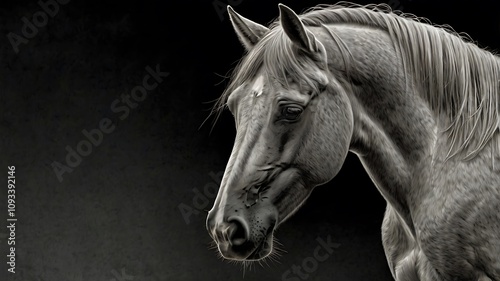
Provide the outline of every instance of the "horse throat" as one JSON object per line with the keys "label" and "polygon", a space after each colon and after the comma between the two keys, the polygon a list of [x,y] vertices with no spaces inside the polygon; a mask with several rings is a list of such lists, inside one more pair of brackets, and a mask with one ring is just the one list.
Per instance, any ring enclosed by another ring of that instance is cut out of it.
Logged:
{"label": "horse throat", "polygon": [[[354,126],[350,149],[357,155],[372,180],[382,195],[400,216],[414,235],[415,233],[412,218],[412,198],[416,197],[419,191],[415,179],[423,169],[429,169],[432,156],[432,150],[436,142],[436,124],[431,110],[411,83],[406,83],[410,78],[404,75],[403,67],[388,42],[388,48],[366,45],[365,49],[380,50],[378,54],[367,58],[365,50],[354,47],[350,49],[355,59],[351,71],[364,71],[353,75],[363,78],[363,83],[355,86],[346,79],[344,83],[353,90],[350,96],[354,119]],[[365,41],[380,44],[380,40],[372,38]]]}

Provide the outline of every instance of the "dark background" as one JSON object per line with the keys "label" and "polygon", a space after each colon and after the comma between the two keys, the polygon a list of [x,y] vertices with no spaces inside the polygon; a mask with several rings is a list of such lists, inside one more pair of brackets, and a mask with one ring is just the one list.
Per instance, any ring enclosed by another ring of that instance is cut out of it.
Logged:
{"label": "dark background", "polygon": [[[29,17],[41,9],[36,1],[13,1],[0,4],[0,97],[1,168],[6,179],[7,165],[16,165],[16,275],[6,274],[7,236],[6,223],[6,183],[1,196],[0,261],[0,280],[53,281],[174,280],[280,280],[283,273],[312,255],[318,244],[317,239],[330,237],[339,247],[309,275],[308,280],[391,280],[381,243],[380,230],[385,203],[354,156],[350,155],[340,173],[332,182],[315,190],[305,206],[275,233],[285,251],[277,262],[254,266],[244,272],[240,265],[222,261],[210,246],[210,238],[205,229],[205,209],[210,209],[215,196],[207,196],[205,200],[194,196],[215,185],[210,174],[222,172],[232,147],[235,132],[231,115],[224,113],[210,135],[211,121],[199,129],[214,100],[223,90],[227,80],[223,79],[243,53],[225,12],[218,12],[213,1],[92,1],[74,0],[64,5],[28,43],[20,45],[16,55],[7,37],[10,32],[21,34],[22,17]],[[467,33],[483,47],[500,50],[500,20],[494,2],[476,1],[471,2],[402,0],[391,4],[405,12],[427,17],[436,24],[449,24],[458,31]],[[103,118],[110,118],[116,126],[71,173],[65,173],[61,183],[51,167],[55,161],[65,165],[66,146],[74,148],[85,138],[81,131],[96,129]],[[110,108],[113,101],[143,81],[146,66],[157,66],[171,74],[122,121]],[[237,12],[265,25],[278,16],[277,1],[258,1],[232,1]],[[314,1],[282,1],[298,13],[320,2]],[[181,214],[179,206],[188,206],[197,212],[186,218]]]}

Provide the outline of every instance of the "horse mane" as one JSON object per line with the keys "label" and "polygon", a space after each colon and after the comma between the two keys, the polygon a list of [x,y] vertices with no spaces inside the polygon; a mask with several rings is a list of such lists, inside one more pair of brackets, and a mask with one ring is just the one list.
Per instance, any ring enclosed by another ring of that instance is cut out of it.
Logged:
{"label": "horse mane", "polygon": [[[479,153],[500,129],[500,58],[476,45],[467,35],[457,33],[450,27],[445,25],[441,26],[431,24],[429,20],[412,15],[394,11],[386,4],[372,4],[364,6],[347,2],[341,2],[334,5],[322,5],[311,8],[300,16],[305,26],[322,26],[339,23],[348,23],[382,29],[388,32],[403,61],[405,72],[412,75],[421,95],[428,103],[431,109],[439,116],[445,116],[449,123],[445,131],[448,135],[449,143],[448,159],[460,154],[465,161],[471,159]],[[316,84],[301,68],[300,56],[293,55],[296,51],[289,40],[285,40],[284,32],[279,25],[279,20],[271,24],[271,29],[259,43],[245,56],[235,70],[235,74],[226,90],[216,104],[216,108],[222,108],[231,92],[245,81],[252,79],[261,67],[277,79],[286,79],[285,74],[295,76],[291,78],[306,83],[312,86]],[[351,57],[348,48],[339,44],[343,40],[334,33],[330,32],[344,58]],[[345,59],[348,64],[350,59]]]}

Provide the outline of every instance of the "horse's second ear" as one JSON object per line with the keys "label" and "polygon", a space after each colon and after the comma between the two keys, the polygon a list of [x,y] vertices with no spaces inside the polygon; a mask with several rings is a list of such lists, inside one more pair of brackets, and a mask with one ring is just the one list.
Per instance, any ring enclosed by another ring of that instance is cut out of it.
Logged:
{"label": "horse's second ear", "polygon": [[255,44],[269,31],[269,29],[261,25],[243,17],[238,14],[233,10],[231,6],[227,6],[228,12],[234,29],[244,47],[248,50],[252,49]]}
{"label": "horse's second ear", "polygon": [[280,16],[280,21],[283,29],[289,38],[296,44],[303,49],[311,53],[317,52],[318,48],[315,36],[311,32],[307,30],[302,22],[295,12],[291,9],[283,4],[279,4]]}

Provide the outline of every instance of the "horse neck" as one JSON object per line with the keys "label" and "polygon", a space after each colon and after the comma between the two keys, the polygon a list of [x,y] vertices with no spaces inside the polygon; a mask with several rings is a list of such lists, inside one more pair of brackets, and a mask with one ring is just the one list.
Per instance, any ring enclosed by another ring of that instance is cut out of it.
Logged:
{"label": "horse neck", "polygon": [[[393,48],[389,35],[381,30],[373,29],[366,29],[343,26],[334,28],[336,33],[342,38],[354,58],[352,66],[348,70],[353,80],[345,79],[339,79],[347,88],[351,88],[349,96],[352,105],[354,117],[354,130],[351,145],[351,151],[357,154],[368,173],[383,196],[394,208],[413,233],[413,225],[411,221],[411,197],[419,193],[412,185],[414,176],[420,168],[429,166],[431,150],[435,141],[436,124],[431,111],[424,100],[420,97],[411,84],[407,85],[403,70],[403,66],[397,56],[397,51]],[[339,59],[331,63],[331,71],[341,77],[345,70],[338,72],[338,66],[343,64],[343,60]],[[338,54],[339,50],[334,42],[329,44],[331,54]],[[329,58],[339,57],[333,55]]]}

